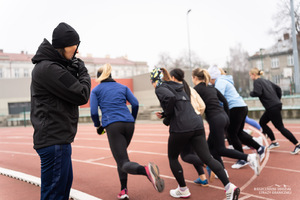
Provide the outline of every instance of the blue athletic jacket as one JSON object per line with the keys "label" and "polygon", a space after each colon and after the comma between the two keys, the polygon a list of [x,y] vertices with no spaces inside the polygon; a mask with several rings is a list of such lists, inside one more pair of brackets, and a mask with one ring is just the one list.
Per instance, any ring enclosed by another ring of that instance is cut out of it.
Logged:
{"label": "blue athletic jacket", "polygon": [[231,75],[220,75],[216,80],[215,84],[215,88],[216,88],[223,94],[226,99],[228,103],[229,109],[231,109],[235,107],[243,107],[247,106],[243,99],[236,90],[236,89],[234,86],[234,84],[233,79]]}
{"label": "blue athletic jacket", "polygon": [[[121,84],[116,82],[112,79],[107,79],[103,81],[92,90],[90,100],[91,116],[95,127],[99,127],[101,124],[99,119],[98,110],[99,105],[102,115],[102,126],[105,127],[112,123],[117,122],[134,122],[137,116],[139,105],[138,101],[136,98],[127,86]],[[132,112],[131,114],[126,104],[127,100],[131,104],[132,108]]]}

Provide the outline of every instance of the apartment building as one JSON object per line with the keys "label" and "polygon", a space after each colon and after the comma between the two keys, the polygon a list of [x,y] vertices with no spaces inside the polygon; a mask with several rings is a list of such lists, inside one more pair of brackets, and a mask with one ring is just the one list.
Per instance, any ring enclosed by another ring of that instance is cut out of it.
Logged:
{"label": "apartment building", "polygon": [[[79,55],[77,56],[84,61],[89,72],[91,77],[94,78],[96,77],[97,71],[100,66],[109,62],[113,66],[112,76],[117,79],[127,78],[131,78],[136,75],[143,74],[148,72],[148,67],[147,62],[131,61],[126,56],[115,58],[111,58],[107,56],[103,58],[93,57],[91,55],[84,57]],[[31,77],[31,72],[34,66],[31,61],[31,59],[34,55],[28,53],[23,51],[19,53],[6,53],[0,48],[0,78],[24,78]]]}
{"label": "apartment building", "polygon": [[[284,34],[282,39],[278,40],[276,44],[275,44],[269,48],[265,49],[261,49],[253,55],[249,57],[250,66],[251,68],[256,67],[264,71],[264,78],[268,79],[277,84],[282,88],[284,94],[294,94],[294,67],[293,50],[293,46],[292,39],[289,34]],[[298,39],[298,54],[299,52],[299,37]]]}

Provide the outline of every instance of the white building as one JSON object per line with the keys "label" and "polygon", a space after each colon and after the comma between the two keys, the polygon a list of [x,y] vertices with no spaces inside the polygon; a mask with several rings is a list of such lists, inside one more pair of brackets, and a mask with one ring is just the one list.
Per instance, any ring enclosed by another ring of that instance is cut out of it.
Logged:
{"label": "white building", "polygon": [[[126,57],[110,58],[108,55],[104,58],[98,58],[90,56],[86,57],[79,56],[84,62],[92,78],[96,77],[97,71],[100,66],[109,63],[112,65],[112,77],[117,79],[124,78],[131,78],[136,75],[143,74],[148,72],[148,67],[147,62],[140,62],[128,60]],[[31,61],[31,60],[34,55],[22,51],[21,53],[4,53],[4,51],[0,49],[0,78],[24,78],[31,77],[31,72],[34,66]]]}

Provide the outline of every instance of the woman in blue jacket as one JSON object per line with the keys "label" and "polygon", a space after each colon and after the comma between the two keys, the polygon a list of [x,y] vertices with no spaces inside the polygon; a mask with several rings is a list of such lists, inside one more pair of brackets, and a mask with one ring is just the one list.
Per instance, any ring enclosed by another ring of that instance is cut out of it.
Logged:
{"label": "woman in blue jacket", "polygon": [[[243,131],[246,117],[248,113],[248,107],[241,96],[238,93],[235,88],[232,76],[230,75],[221,74],[221,70],[216,66],[213,66],[208,69],[208,71],[211,77],[211,84],[213,84],[215,88],[219,90],[227,100],[229,108],[229,113],[230,123],[228,129],[228,136],[234,148],[235,149],[243,153],[242,143],[257,150],[257,152],[260,156],[261,162],[265,155],[265,147],[259,144],[248,134]],[[232,168],[238,169],[248,164],[245,160],[238,160],[236,164],[232,165]]]}
{"label": "woman in blue jacket", "polygon": [[[98,85],[92,90],[90,99],[91,115],[94,125],[97,129],[98,134],[104,133],[104,127],[106,131],[111,151],[117,164],[118,172],[121,185],[121,191],[118,196],[118,199],[129,199],[127,187],[127,180],[128,174],[146,175],[157,191],[162,192],[164,188],[164,181],[160,177],[158,167],[154,164],[150,162],[147,166],[143,166],[135,162],[131,162],[128,156],[127,149],[131,141],[134,132],[134,128],[139,106],[138,101],[127,86],[122,85],[111,78],[111,64],[106,64],[98,70],[97,78]],[[102,114],[102,125],[99,119],[98,108],[99,106]],[[127,101],[132,105],[132,111],[131,114],[126,104]]]}

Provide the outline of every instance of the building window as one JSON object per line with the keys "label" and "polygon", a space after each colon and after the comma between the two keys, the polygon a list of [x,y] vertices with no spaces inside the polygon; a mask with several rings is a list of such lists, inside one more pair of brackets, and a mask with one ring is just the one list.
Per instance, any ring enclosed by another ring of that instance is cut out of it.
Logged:
{"label": "building window", "polygon": [[256,67],[261,70],[263,65],[263,60],[257,60],[256,63]]}
{"label": "building window", "polygon": [[24,77],[29,77],[29,70],[28,69],[24,69]]}
{"label": "building window", "polygon": [[14,70],[15,74],[15,78],[19,78],[19,69],[16,69]]}
{"label": "building window", "polygon": [[279,66],[279,61],[278,57],[275,57],[271,59],[271,68],[278,68]]}
{"label": "building window", "polygon": [[276,84],[280,84],[280,75],[273,75],[272,78],[272,82],[274,82]]}
{"label": "building window", "polygon": [[293,55],[288,55],[287,58],[287,65],[289,66],[293,66],[294,64],[294,60]]}

